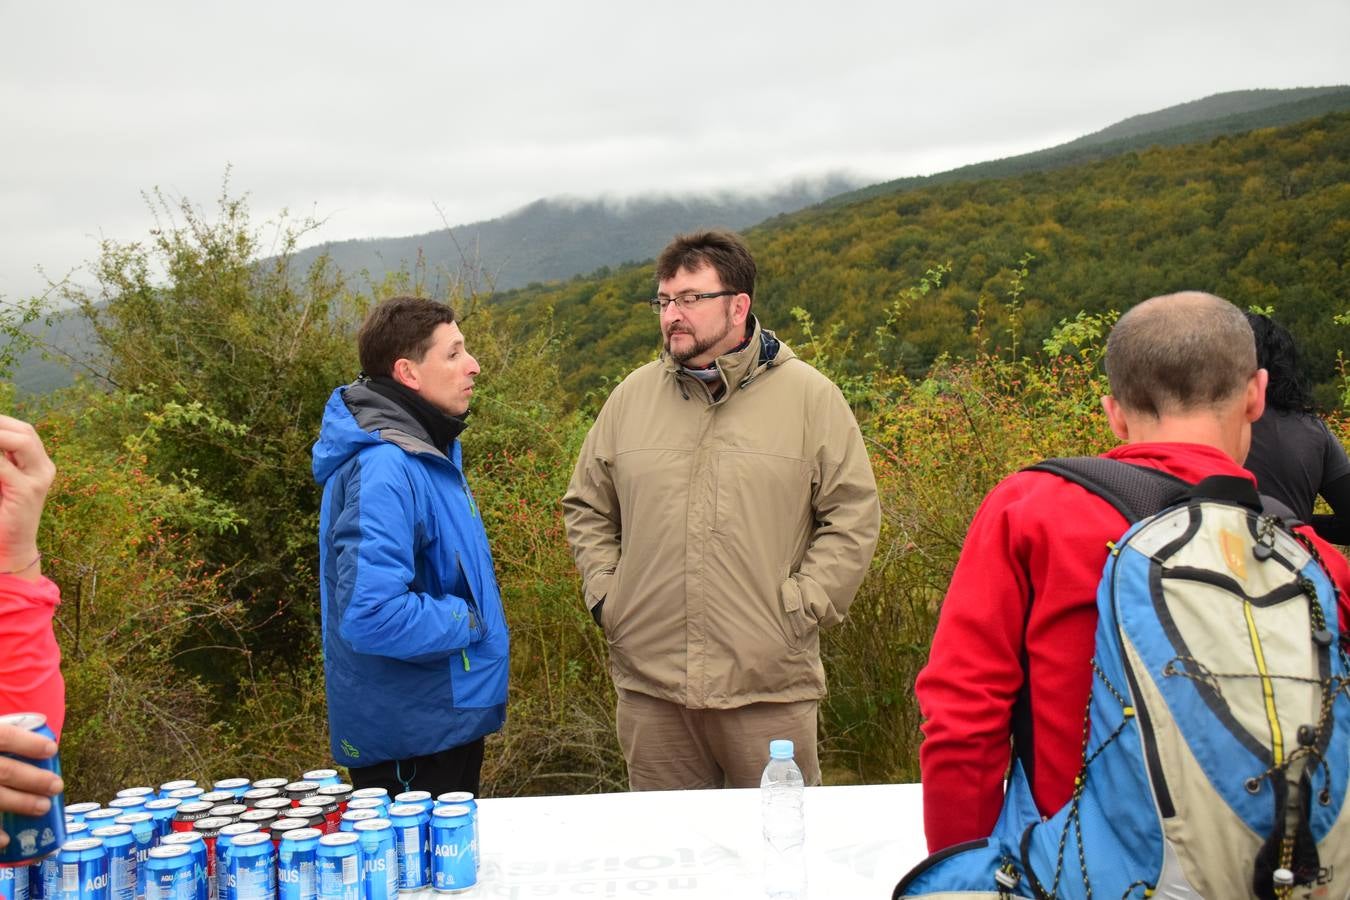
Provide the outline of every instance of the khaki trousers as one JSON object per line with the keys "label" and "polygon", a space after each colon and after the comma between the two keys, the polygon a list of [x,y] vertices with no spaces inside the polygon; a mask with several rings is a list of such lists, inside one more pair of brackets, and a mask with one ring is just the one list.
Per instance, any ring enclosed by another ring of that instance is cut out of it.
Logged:
{"label": "khaki trousers", "polygon": [[617,687],[616,717],[618,738],[628,766],[631,791],[757,787],[769,756],[769,740],[786,738],[794,741],[796,760],[809,786],[821,783],[816,743],[818,701],[763,702],[732,709],[694,709]]}

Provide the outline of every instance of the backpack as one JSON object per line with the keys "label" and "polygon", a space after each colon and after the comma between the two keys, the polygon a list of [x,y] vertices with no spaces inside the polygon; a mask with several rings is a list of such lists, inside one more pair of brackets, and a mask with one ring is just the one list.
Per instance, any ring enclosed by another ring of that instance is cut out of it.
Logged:
{"label": "backpack", "polygon": [[893,900],[903,897],[1328,898],[1350,897],[1350,663],[1338,620],[1337,593],[1312,543],[1289,529],[1283,509],[1265,508],[1249,481],[1218,475],[1192,487],[1164,473],[1103,458],[1048,460],[1031,468],[1056,473],[1101,495],[1134,523],[1110,548],[1097,595],[1098,616],[1082,765],[1070,801],[1044,821],[1036,808],[1022,764],[1014,757],[1001,814],[991,837],[945,849],[918,864],[895,888]]}

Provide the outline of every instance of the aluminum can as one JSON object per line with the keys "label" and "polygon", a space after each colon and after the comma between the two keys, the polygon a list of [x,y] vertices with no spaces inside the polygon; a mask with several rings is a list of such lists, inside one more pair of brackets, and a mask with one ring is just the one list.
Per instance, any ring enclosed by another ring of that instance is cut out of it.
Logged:
{"label": "aluminum can", "polygon": [[437,807],[448,805],[461,805],[470,808],[470,817],[473,824],[473,835],[475,846],[479,848],[479,854],[481,859],[481,847],[477,804],[473,793],[466,791],[456,791],[443,793],[437,796],[435,803]]}
{"label": "aluminum can", "polygon": [[302,812],[311,813],[317,812],[322,818],[322,825],[314,827],[321,827],[325,833],[331,833],[338,830],[341,814],[337,802],[331,797],[316,794],[302,799],[291,815]]}
{"label": "aluminum can", "polygon": [[117,810],[120,814],[124,814],[143,810],[146,802],[146,798],[138,796],[136,797],[117,797],[107,803],[107,808]]}
{"label": "aluminum can", "polygon": [[340,833],[321,836],[317,853],[318,900],[362,900],[360,839],[355,833]]}
{"label": "aluminum can", "polygon": [[251,809],[240,815],[239,820],[240,823],[251,823],[257,825],[260,830],[266,830],[272,821],[279,817],[274,810],[263,810]]}
{"label": "aluminum can", "polygon": [[288,797],[295,806],[301,798],[314,795],[318,790],[322,786],[314,782],[302,780],[289,783],[283,788],[283,795]]}
{"label": "aluminum can", "polygon": [[283,796],[276,796],[257,800],[252,807],[255,809],[271,809],[278,812],[278,815],[284,816],[293,806],[290,800]]}
{"label": "aluminum can", "polygon": [[[58,854],[52,853],[30,868],[29,889],[31,900],[41,900],[45,897],[54,897],[58,889],[57,885],[59,873]],[[67,823],[66,830],[67,840],[88,836],[89,828],[85,823],[72,823]]]}
{"label": "aluminum can", "polygon": [[189,787],[179,788],[171,790],[164,796],[177,799],[187,802],[197,801],[204,792],[202,788],[194,785]]}
{"label": "aluminum can", "polygon": [[208,872],[208,848],[201,835],[194,831],[188,832],[173,832],[161,839],[161,846],[170,846],[179,845],[187,847],[193,857],[193,881],[196,900],[208,900],[209,895]]}
{"label": "aluminum can", "polygon": [[134,786],[118,790],[115,795],[116,798],[123,798],[132,797],[139,798],[146,800],[155,798],[157,794],[154,788],[147,786]]}
{"label": "aluminum can", "polygon": [[438,892],[453,893],[468,889],[477,883],[478,867],[478,848],[474,836],[469,807],[461,805],[448,805],[434,809],[431,817],[430,834],[432,861],[432,888]]}
{"label": "aluminum can", "polygon": [[373,809],[364,809],[350,810],[342,814],[339,827],[339,832],[353,832],[357,822],[381,818],[380,811]]}
{"label": "aluminum can", "polygon": [[88,813],[102,808],[100,803],[92,802],[81,802],[65,806],[65,815],[67,821],[82,822]]}
{"label": "aluminum can", "polygon": [[398,862],[392,825],[387,819],[371,819],[356,823],[354,832],[358,837],[362,852],[362,883],[364,900],[395,900],[399,889]]}
{"label": "aluminum can", "polygon": [[268,836],[257,830],[235,835],[229,843],[227,854],[219,860],[219,876],[222,897],[228,897],[232,900],[274,900],[276,887],[275,850]]}
{"label": "aluminum can", "polygon": [[217,874],[217,887],[220,900],[229,900],[230,896],[228,881],[225,876],[230,855],[234,841],[237,837],[247,834],[257,832],[260,828],[254,823],[231,823],[220,828],[213,850],[215,858],[215,870]]}
{"label": "aluminum can", "polygon": [[228,792],[232,794],[237,801],[242,795],[251,788],[251,783],[249,779],[245,778],[227,778],[213,782],[213,792]]}
{"label": "aluminum can", "polygon": [[172,830],[172,824],[177,808],[181,805],[181,801],[175,798],[161,798],[147,801],[144,811],[150,815],[155,827],[156,839],[162,837]]}
{"label": "aluminum can", "polygon": [[238,817],[248,810],[248,807],[241,804],[230,803],[213,806],[210,813],[212,817],[219,817],[231,819],[233,821],[238,821]]}
{"label": "aluminum can", "polygon": [[356,789],[350,795],[352,800],[368,799],[373,798],[379,799],[386,806],[390,803],[389,792],[384,788],[377,787]]}
{"label": "aluminum can", "polygon": [[200,794],[196,799],[201,802],[206,802],[213,806],[225,803],[233,803],[237,799],[232,791],[218,791],[214,790]]}
{"label": "aluminum can", "polygon": [[63,843],[57,855],[58,874],[50,900],[109,900],[109,860],[102,841],[98,838],[81,836]]}
{"label": "aluminum can", "polygon": [[83,820],[83,824],[87,825],[90,829],[116,823],[116,819],[125,814],[124,811],[105,807],[90,812],[86,814]]}
{"label": "aluminum can", "polygon": [[189,802],[180,803],[175,812],[170,829],[175,832],[192,832],[195,822],[209,817],[212,804],[194,800]]}
{"label": "aluminum can", "polygon": [[350,811],[356,809],[372,809],[378,812],[382,815],[386,813],[390,804],[387,797],[354,797],[347,803],[347,810]]}
{"label": "aluminum can", "polygon": [[303,781],[316,783],[321,786],[325,786],[336,785],[341,783],[339,775],[337,771],[333,769],[317,769],[303,773],[302,778]]}
{"label": "aluminum can", "polygon": [[413,804],[417,805],[429,814],[435,804],[431,794],[426,791],[419,791],[408,791],[397,794],[393,799],[390,805],[399,804]]}
{"label": "aluminum can", "polygon": [[[0,829],[9,835],[10,841],[0,852],[0,866],[11,866],[30,863],[57,851],[66,839],[64,793],[52,798],[49,809],[41,815],[29,816],[0,810]],[[39,713],[15,713],[0,716],[0,722],[54,740],[53,732],[46,726],[46,717]],[[2,755],[60,775],[59,753],[50,759],[38,760],[7,753]]]}
{"label": "aluminum can", "polygon": [[240,795],[239,802],[250,808],[254,808],[257,802],[264,799],[275,797],[279,795],[278,789],[272,788],[251,788]]}
{"label": "aluminum can", "polygon": [[306,820],[286,817],[273,820],[268,827],[268,832],[278,850],[284,834],[289,831],[310,828]]}
{"label": "aluminum can", "polygon": [[389,820],[393,826],[396,850],[399,860],[399,883],[400,891],[406,892],[424,889],[430,885],[429,814],[417,803],[397,803],[390,808]]}
{"label": "aluminum can", "polygon": [[284,832],[277,850],[277,880],[278,900],[315,900],[317,893],[317,852],[322,832],[314,828],[300,828]]}
{"label": "aluminum can", "polygon": [[350,785],[340,783],[322,786],[317,793],[317,796],[323,796],[328,797],[337,803],[339,810],[339,815],[346,810],[347,804],[351,797],[353,789]]}
{"label": "aluminum can", "polygon": [[223,817],[208,816],[193,823],[193,830],[202,837],[206,847],[207,855],[207,872],[208,894],[211,900],[218,900],[219,895],[218,890],[219,883],[216,862],[215,846],[221,829],[233,823],[227,818]]}
{"label": "aluminum can", "polygon": [[12,866],[10,867],[0,867],[0,900],[30,900],[30,878],[39,868],[34,866]]}
{"label": "aluminum can", "polygon": [[198,900],[195,860],[191,848],[182,844],[165,844],[151,849],[143,870],[142,883],[145,900]]}
{"label": "aluminum can", "polygon": [[257,788],[282,788],[292,779],[277,777],[260,779],[252,781],[252,787]]}
{"label": "aluminum can", "polygon": [[162,798],[166,798],[174,791],[183,789],[196,788],[197,784],[195,780],[189,779],[178,779],[165,782],[159,786],[158,797]]}
{"label": "aluminum can", "polygon": [[111,900],[135,900],[138,888],[138,855],[135,837],[130,826],[125,824],[112,824],[93,829],[90,835],[101,840],[105,851],[108,874],[108,895]]}
{"label": "aluminum can", "polygon": [[322,811],[314,807],[297,806],[288,811],[283,812],[285,817],[300,820],[306,823],[306,827],[315,828],[323,832],[326,821]]}

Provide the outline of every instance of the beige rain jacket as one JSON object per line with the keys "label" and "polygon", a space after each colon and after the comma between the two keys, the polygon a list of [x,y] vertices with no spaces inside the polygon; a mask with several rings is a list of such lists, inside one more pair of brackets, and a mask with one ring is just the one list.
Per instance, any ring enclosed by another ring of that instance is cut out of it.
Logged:
{"label": "beige rain jacket", "polygon": [[879,506],[873,473],[855,418],[837,387],[755,322],[747,348],[716,360],[727,389],[716,403],[703,384],[665,356],[634,371],[612,392],[587,436],[562,505],[566,526],[590,608],[603,599],[602,617],[615,685],[695,708],[733,708],[759,701],[793,701],[822,698],[827,690],[819,649],[819,630],[841,622],[867,570],[878,538]]}

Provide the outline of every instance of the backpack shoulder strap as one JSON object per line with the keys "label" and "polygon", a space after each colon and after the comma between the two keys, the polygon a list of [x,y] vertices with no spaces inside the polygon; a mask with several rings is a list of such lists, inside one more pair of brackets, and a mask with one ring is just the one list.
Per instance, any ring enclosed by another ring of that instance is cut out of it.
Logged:
{"label": "backpack shoulder strap", "polygon": [[1182,479],[1160,470],[1101,457],[1050,458],[1026,468],[1027,470],[1049,472],[1081,486],[1108,502],[1131,524],[1156,513],[1185,498],[1193,486]]}

